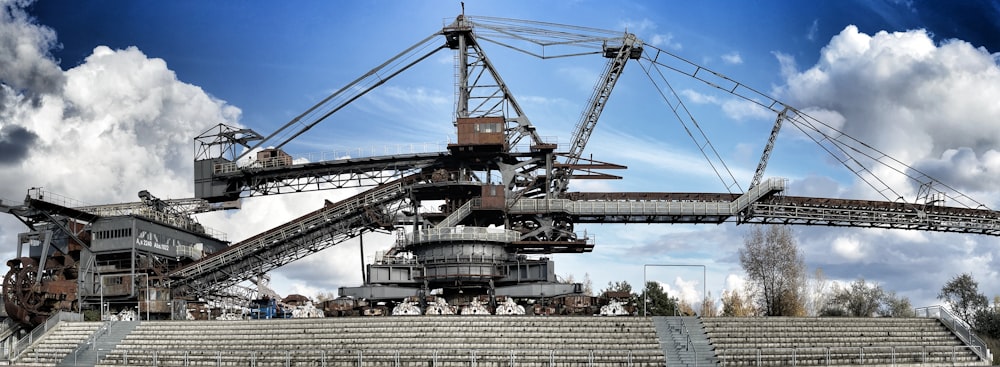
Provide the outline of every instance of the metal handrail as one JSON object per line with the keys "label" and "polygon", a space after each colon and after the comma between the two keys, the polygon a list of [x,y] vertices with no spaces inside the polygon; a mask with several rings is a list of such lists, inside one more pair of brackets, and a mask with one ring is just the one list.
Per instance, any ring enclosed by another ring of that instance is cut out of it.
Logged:
{"label": "metal handrail", "polygon": [[101,327],[97,329],[94,333],[76,347],[71,354],[72,354],[74,361],[74,365],[75,365],[80,353],[88,349],[96,349],[97,339],[107,333],[111,326],[113,322],[108,321],[102,323]]}
{"label": "metal handrail", "polygon": [[78,313],[60,311],[48,318],[44,323],[37,326],[27,335],[18,340],[13,347],[9,355],[9,359],[14,360],[18,357],[31,345],[47,332],[57,326],[60,321],[83,321],[83,315]]}
{"label": "metal handrail", "polygon": [[959,337],[959,339],[974,349],[979,357],[986,361],[992,362],[992,354],[985,342],[976,335],[969,324],[959,318],[948,309],[942,306],[929,306],[914,309],[915,313],[918,317],[933,317],[937,319]]}
{"label": "metal handrail", "polygon": [[[833,365],[831,360],[838,357],[859,358],[860,364],[871,363],[872,360],[880,357],[873,357],[878,351],[889,351],[889,357],[893,365],[899,362],[900,356],[920,357],[918,364],[928,363],[928,352],[949,353],[945,355],[954,364],[956,360],[958,351],[968,349],[977,354],[978,347],[969,345],[935,346],[917,345],[901,346],[867,346],[845,347],[785,347],[757,348],[720,348],[716,350],[720,366],[726,366],[729,361],[726,357],[737,355],[753,356],[755,364],[761,366],[766,355],[772,357],[776,355],[761,352],[777,352],[786,353],[791,352],[790,356],[786,355],[776,360],[795,367],[799,363],[798,358],[801,351],[818,351],[823,352],[823,360],[826,365]],[[816,358],[810,357],[810,365],[814,365]],[[900,352],[896,350],[912,350],[908,352]],[[769,358],[768,362],[775,362]]]}

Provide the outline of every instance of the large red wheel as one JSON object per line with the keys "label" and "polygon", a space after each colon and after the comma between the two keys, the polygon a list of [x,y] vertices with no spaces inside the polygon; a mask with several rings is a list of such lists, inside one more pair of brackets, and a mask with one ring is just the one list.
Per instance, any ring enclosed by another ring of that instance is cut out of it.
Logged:
{"label": "large red wheel", "polygon": [[35,290],[35,284],[38,275],[38,271],[36,260],[29,258],[22,258],[15,262],[10,262],[10,269],[4,278],[3,289],[5,300],[5,308],[9,316],[25,323],[29,322],[30,317],[38,312],[38,307],[42,304],[44,300],[41,294]]}

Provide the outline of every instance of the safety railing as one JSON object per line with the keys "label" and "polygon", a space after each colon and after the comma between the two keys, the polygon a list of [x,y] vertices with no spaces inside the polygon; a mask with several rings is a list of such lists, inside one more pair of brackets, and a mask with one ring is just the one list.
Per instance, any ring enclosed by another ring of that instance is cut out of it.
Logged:
{"label": "safety railing", "polygon": [[418,232],[407,234],[406,241],[411,244],[427,242],[458,241],[469,241],[502,242],[507,243],[515,241],[520,237],[520,232],[512,230],[477,227],[444,227],[442,228],[432,228],[422,229]]}
{"label": "safety railing", "polygon": [[939,306],[928,306],[914,309],[915,313],[917,317],[935,318],[939,320],[954,333],[965,343],[974,349],[979,357],[986,361],[992,362],[992,354],[985,342],[976,335],[969,324],[959,318],[946,308]]}
{"label": "safety railing", "polygon": [[60,311],[50,317],[43,323],[34,328],[30,333],[20,339],[16,342],[8,355],[9,360],[14,360],[36,341],[40,339],[45,333],[54,328],[62,321],[83,321],[83,315],[79,313]]}
{"label": "safety railing", "polygon": [[481,206],[481,199],[477,198],[465,203],[438,224],[436,227],[440,228],[449,227],[453,227],[459,223],[472,212],[473,207],[477,208]]}
{"label": "safety railing", "polygon": [[658,349],[641,350],[623,349],[590,349],[586,350],[558,349],[410,349],[382,350],[360,349],[324,350],[295,349],[291,350],[272,349],[258,350],[158,350],[125,349],[118,351],[109,351],[100,363],[121,366],[229,366],[236,362],[250,367],[263,366],[296,366],[300,365],[329,366],[349,365],[358,367],[371,366],[396,366],[411,365],[413,360],[429,366],[453,365],[457,363],[475,366],[479,364],[512,366],[546,366],[567,365],[582,366],[607,365],[632,366],[636,364],[663,361],[663,353]]}
{"label": "safety railing", "polygon": [[103,322],[103,324],[90,336],[84,341],[79,344],[71,353],[75,366],[81,354],[88,350],[92,350],[97,348],[97,340],[102,336],[107,333],[113,322]]}
{"label": "safety railing", "polygon": [[861,365],[890,365],[894,366],[898,364],[913,365],[929,364],[936,365],[948,364],[955,365],[979,365],[970,358],[979,358],[973,355],[978,347],[966,345],[942,346],[924,346],[868,346],[846,347],[785,347],[763,348],[728,348],[716,350],[720,366],[754,366],[777,365],[796,366],[800,365],[817,366]]}
{"label": "safety railing", "polygon": [[574,201],[566,199],[521,199],[514,201],[508,201],[509,212],[514,214],[546,212],[563,212],[573,215],[699,215],[728,216],[734,214],[732,210],[733,204],[727,201],[677,202],[648,202],[626,201]]}
{"label": "safety railing", "polygon": [[447,150],[448,142],[438,142],[436,143],[422,143],[402,144],[356,148],[345,148],[328,151],[301,154],[293,157],[285,156],[273,157],[261,160],[254,160],[235,162],[229,162],[214,164],[214,174],[225,174],[239,171],[245,169],[266,169],[287,166],[293,164],[322,162],[362,158],[387,157],[398,155],[407,155],[443,152]]}

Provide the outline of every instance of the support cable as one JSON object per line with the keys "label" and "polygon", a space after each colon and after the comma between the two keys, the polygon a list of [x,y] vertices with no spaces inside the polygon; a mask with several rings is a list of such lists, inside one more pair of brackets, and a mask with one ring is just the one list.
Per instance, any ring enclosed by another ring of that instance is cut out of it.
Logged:
{"label": "support cable", "polygon": [[[743,193],[742,189],[729,168],[696,120],[681,99],[671,84],[655,64],[651,63],[647,66],[640,63],[645,73],[660,95],[670,108],[689,136],[701,152],[703,156],[726,188],[729,193],[733,193],[733,186],[739,193]],[[650,69],[655,70],[657,74],[676,101],[676,105],[672,104],[671,101],[657,82]],[[684,114],[694,127],[700,137],[696,136],[680,114],[679,110],[683,110]],[[716,161],[717,159],[719,167],[713,162],[713,158],[709,154],[709,150]],[[723,170],[729,177],[723,177]]]}

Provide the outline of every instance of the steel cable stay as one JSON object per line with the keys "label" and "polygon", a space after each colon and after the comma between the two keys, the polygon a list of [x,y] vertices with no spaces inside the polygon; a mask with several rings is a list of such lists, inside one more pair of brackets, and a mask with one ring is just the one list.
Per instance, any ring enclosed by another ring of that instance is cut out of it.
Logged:
{"label": "steel cable stay", "polygon": [[[902,175],[923,187],[937,187],[945,189],[941,194],[967,208],[988,208],[988,207],[951,186],[891,156],[804,112],[716,71],[704,67],[675,54],[652,46],[648,46],[642,57],[657,69],[663,67],[701,82],[711,87],[778,114],[785,110],[794,111],[794,115],[787,118],[803,132],[868,185],[889,201],[897,201],[901,196],[882,179],[849,152],[853,151],[862,155],[874,162]],[[835,151],[839,151],[857,163],[858,168],[852,168],[850,163],[839,157]],[[824,139],[818,139],[805,132],[809,130],[820,134]],[[859,172],[866,172],[880,184],[873,183]],[[885,191],[891,191],[896,197],[892,198],[885,195]],[[835,149],[823,145],[824,140],[835,146]]]}
{"label": "steel cable stay", "polygon": [[[445,48],[444,44],[434,41],[441,35],[440,31],[434,33],[339,89],[258,142],[233,160],[238,160],[267,143],[276,139],[284,139],[275,147],[280,148],[357,99],[440,50]],[[301,125],[300,129],[294,132],[286,132],[285,130],[295,125]],[[417,52],[432,48],[432,50],[422,54]]]}
{"label": "steel cable stay", "polygon": [[[967,208],[986,208],[985,205],[941,181],[875,148],[870,145],[811,116],[798,110],[797,115],[802,117],[788,119],[805,134],[809,135],[806,130],[813,131],[824,137],[818,141],[810,136],[817,144],[823,146],[822,140],[828,141],[844,154],[850,157],[861,169],[874,177],[881,185],[882,189],[866,180],[865,182],[875,190],[879,192],[886,190],[891,191],[895,197],[885,197],[890,201],[895,201],[903,196],[893,189],[852,154],[850,150],[864,157],[876,164],[881,165],[922,186],[936,185],[947,190],[939,192],[953,201]],[[861,177],[858,169],[853,169],[845,163],[852,172]],[[835,154],[824,148],[828,152],[836,158]],[[921,198],[915,198],[915,202]]]}
{"label": "steel cable stay", "polygon": [[[663,100],[670,108],[674,115],[681,124],[690,138],[691,138],[713,170],[726,188],[729,193],[733,194],[733,187],[736,187],[738,193],[744,193],[735,177],[697,121],[684,103],[671,84],[657,67],[655,63],[650,63],[648,67],[640,63],[643,67],[645,73]],[[664,88],[660,87],[650,70],[655,69],[656,73],[666,86],[672,96],[676,101],[676,105],[672,104],[670,99],[664,92]],[[702,143],[684,120],[678,110],[683,110],[684,114],[695,128],[703,141]],[[718,163],[729,177],[728,179],[724,177],[720,169],[706,150],[706,146],[711,151]]]}

